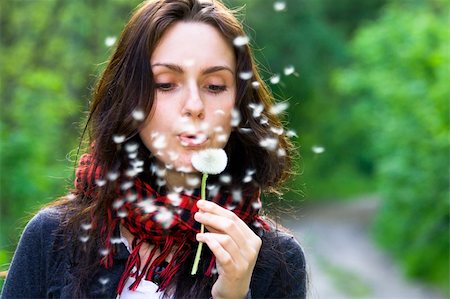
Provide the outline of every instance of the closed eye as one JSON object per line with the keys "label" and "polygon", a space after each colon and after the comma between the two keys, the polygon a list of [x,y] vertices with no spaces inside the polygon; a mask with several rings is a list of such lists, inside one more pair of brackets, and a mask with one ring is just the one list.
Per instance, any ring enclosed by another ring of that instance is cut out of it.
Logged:
{"label": "closed eye", "polygon": [[226,85],[219,85],[209,84],[211,85],[207,85],[207,89],[212,93],[217,94],[221,92],[226,91],[227,89]]}
{"label": "closed eye", "polygon": [[173,90],[175,88],[175,84],[171,83],[157,83],[156,85],[156,89],[160,90],[158,91],[167,92]]}

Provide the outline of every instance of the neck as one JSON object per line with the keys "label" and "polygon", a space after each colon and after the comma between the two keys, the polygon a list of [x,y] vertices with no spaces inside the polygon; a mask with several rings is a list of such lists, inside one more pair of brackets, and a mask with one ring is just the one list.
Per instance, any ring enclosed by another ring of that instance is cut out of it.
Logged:
{"label": "neck", "polygon": [[168,192],[178,192],[182,188],[187,190],[192,189],[199,188],[201,183],[201,173],[188,173],[176,171],[177,170],[166,169],[165,177],[166,183],[166,187]]}

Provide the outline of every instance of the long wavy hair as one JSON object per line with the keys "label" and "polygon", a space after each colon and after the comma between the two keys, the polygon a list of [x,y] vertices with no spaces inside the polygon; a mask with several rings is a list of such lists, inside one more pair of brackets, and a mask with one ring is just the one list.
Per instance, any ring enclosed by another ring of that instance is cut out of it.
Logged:
{"label": "long wavy hair", "polygon": [[[240,123],[232,132],[225,148],[229,161],[226,172],[230,174],[233,180],[226,188],[242,187],[242,180],[250,169],[254,171],[252,184],[247,187],[248,192],[256,192],[263,191],[278,192],[280,186],[290,174],[291,164],[292,145],[285,133],[280,133],[283,125],[277,115],[270,112],[273,101],[273,97],[267,86],[260,76],[249,45],[234,47],[233,42],[237,37],[246,36],[243,27],[233,12],[218,1],[188,0],[150,0],[144,2],[136,9],[118,40],[117,46],[94,90],[90,109],[80,144],[82,151],[91,153],[95,162],[103,170],[112,170],[123,173],[127,166],[127,162],[123,147],[117,145],[113,140],[113,136],[125,136],[125,143],[131,142],[139,145],[138,156],[147,162],[144,169],[148,169],[151,162],[149,150],[145,147],[138,134],[143,122],[137,122],[132,115],[137,109],[150,118],[155,96],[155,84],[150,62],[150,58],[158,43],[168,28],[177,22],[199,22],[211,25],[218,30],[233,48],[236,59],[236,109],[240,115]],[[74,196],[61,198],[51,205],[64,207],[68,214],[64,223],[64,235],[72,237],[71,241],[74,251],[84,250],[84,254],[73,254],[79,257],[74,267],[76,279],[74,297],[83,297],[83,290],[92,279],[100,266],[98,250],[100,235],[99,229],[90,229],[90,239],[82,246],[76,246],[80,225],[95,216],[97,228],[106,223],[108,209],[115,198],[114,184],[109,182],[94,196],[87,196],[73,192]],[[191,263],[186,263],[175,278],[175,283],[171,288],[177,298],[195,298],[208,297],[215,278],[203,277],[192,277],[186,274]],[[251,105],[262,105],[264,109],[260,117],[256,118],[252,115]],[[276,150],[261,145],[261,140],[271,140],[277,144]],[[238,74],[252,72],[251,80],[242,80]]]}

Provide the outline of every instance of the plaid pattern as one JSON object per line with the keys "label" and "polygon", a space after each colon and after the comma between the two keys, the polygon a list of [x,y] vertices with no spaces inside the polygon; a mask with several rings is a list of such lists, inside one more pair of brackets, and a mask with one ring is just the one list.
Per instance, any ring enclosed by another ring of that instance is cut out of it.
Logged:
{"label": "plaid pattern", "polygon": [[[181,264],[187,259],[190,254],[194,254],[197,243],[195,236],[200,230],[200,223],[196,222],[193,217],[198,210],[196,203],[200,198],[182,193],[176,194],[160,195],[150,185],[137,177],[129,178],[123,176],[106,178],[93,158],[91,154],[83,154],[80,159],[76,174],[75,186],[76,192],[95,199],[98,191],[108,180],[113,182],[117,193],[117,198],[108,211],[108,222],[100,228],[104,238],[102,242],[108,253],[102,260],[102,264],[108,268],[112,266],[112,245],[110,241],[113,233],[119,223],[129,230],[134,237],[132,244],[132,251],[128,259],[125,270],[119,283],[118,292],[120,294],[128,277],[131,276],[137,278],[129,288],[134,291],[142,279],[151,280],[157,268],[164,264],[167,257],[171,252],[175,252],[169,264],[159,273],[160,279],[159,290],[164,290],[178,270]],[[268,231],[269,227],[258,215],[261,205],[259,194],[253,198],[246,197],[238,198],[229,194],[219,192],[209,200],[230,209],[247,224],[259,227]],[[139,250],[144,242],[155,245],[146,261],[141,261]],[[214,255],[205,274],[210,275],[215,262]],[[143,262],[143,270],[139,271]],[[95,224],[95,215],[92,220]]]}

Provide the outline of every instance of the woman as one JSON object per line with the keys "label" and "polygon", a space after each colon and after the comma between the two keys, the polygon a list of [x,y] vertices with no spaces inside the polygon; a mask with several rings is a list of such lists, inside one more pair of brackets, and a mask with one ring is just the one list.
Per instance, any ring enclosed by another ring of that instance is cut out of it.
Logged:
{"label": "woman", "polygon": [[[81,156],[76,172],[75,187],[65,196],[37,214],[26,227],[15,254],[3,291],[2,298],[98,298],[160,298],[305,298],[306,280],[305,263],[302,250],[293,237],[281,231],[259,216],[261,191],[275,191],[289,174],[291,145],[278,118],[270,112],[272,98],[266,86],[259,76],[248,45],[236,41],[245,40],[242,27],[233,14],[218,1],[186,0],[152,0],[143,3],[134,13],[122,34],[115,51],[96,87],[85,130],[88,134],[86,153]],[[198,201],[201,174],[192,165],[191,156],[199,150],[210,149],[225,149],[229,161],[223,173],[208,178],[208,201]],[[206,244],[197,273],[191,274],[198,241]],[[206,225],[206,232],[199,233],[200,224]]]}

